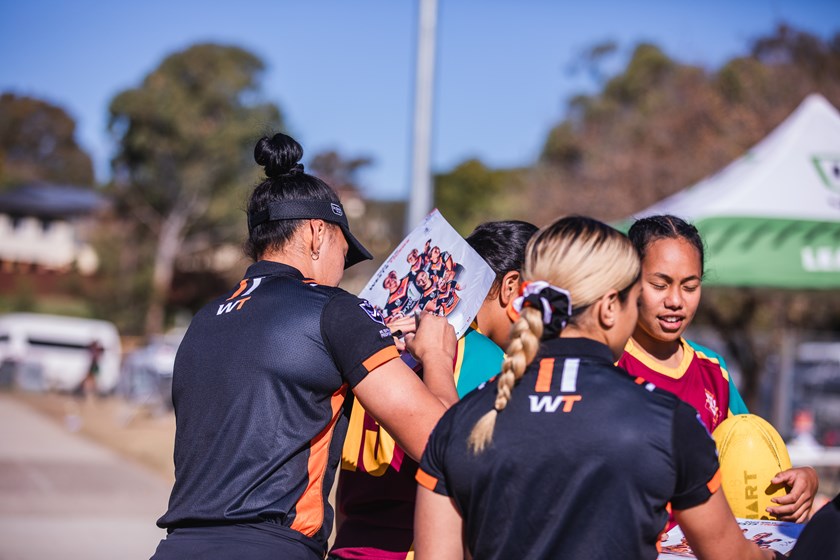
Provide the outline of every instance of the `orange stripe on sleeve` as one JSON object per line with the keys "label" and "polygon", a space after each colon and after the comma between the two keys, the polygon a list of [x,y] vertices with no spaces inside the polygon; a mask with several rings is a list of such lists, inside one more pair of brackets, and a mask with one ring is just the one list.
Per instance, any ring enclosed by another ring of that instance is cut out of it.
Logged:
{"label": "orange stripe on sleeve", "polygon": [[541,360],[538,373],[538,377],[535,386],[535,392],[547,392],[550,390],[553,374],[555,362],[555,358],[546,358]]}
{"label": "orange stripe on sleeve", "polygon": [[438,481],[437,479],[423,471],[422,469],[418,468],[415,476],[416,480],[420,485],[429,490],[434,491]]}
{"label": "orange stripe on sleeve", "polygon": [[392,359],[399,357],[399,353],[395,346],[389,346],[380,350],[365,360],[362,365],[367,370],[365,371],[370,372]]}
{"label": "orange stripe on sleeve", "polygon": [[290,527],[310,537],[316,534],[323,524],[324,516],[323,481],[328,461],[329,449],[335,426],[341,412],[348,386],[344,384],[331,396],[332,419],[328,424],[310,443],[310,451],[308,463],[308,480],[307,487],[295,506],[295,517]]}
{"label": "orange stripe on sleeve", "polygon": [[707,486],[711,493],[713,494],[720,488],[722,476],[720,470],[718,469],[715,474],[712,478],[707,484]]}
{"label": "orange stripe on sleeve", "polygon": [[236,298],[238,296],[244,291],[248,284],[248,279],[243,279],[240,283],[238,289],[225,301],[229,301]]}

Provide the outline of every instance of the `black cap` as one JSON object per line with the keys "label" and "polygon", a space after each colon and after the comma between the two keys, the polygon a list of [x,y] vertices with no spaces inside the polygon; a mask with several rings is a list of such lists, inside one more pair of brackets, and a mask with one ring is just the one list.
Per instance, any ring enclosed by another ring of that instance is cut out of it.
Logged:
{"label": "black cap", "polygon": [[250,231],[256,226],[269,221],[299,219],[321,219],[338,225],[341,229],[348,244],[348,252],[345,261],[345,269],[364,260],[369,260],[373,258],[367,250],[352,234],[343,208],[340,203],[322,200],[310,199],[290,200],[270,203],[267,208],[248,214],[248,226]]}

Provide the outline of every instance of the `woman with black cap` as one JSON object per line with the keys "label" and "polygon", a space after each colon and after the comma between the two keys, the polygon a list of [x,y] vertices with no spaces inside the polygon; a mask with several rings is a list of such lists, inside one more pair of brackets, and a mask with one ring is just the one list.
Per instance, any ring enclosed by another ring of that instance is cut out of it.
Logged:
{"label": "woman with black cap", "polygon": [[348,421],[342,406],[349,391],[391,432],[410,456],[420,457],[430,431],[447,406],[458,399],[453,382],[454,331],[445,319],[425,314],[408,349],[425,365],[423,382],[398,358],[390,331],[372,305],[338,288],[344,269],[372,256],[351,233],[339,198],[327,184],[303,171],[301,146],[289,136],[279,134],[258,141],[254,159],[265,168],[267,178],[255,188],[248,205],[249,236],[245,250],[254,261],[237,287],[203,308],[194,318],[179,349],[173,376],[173,401],[176,413],[175,482],[167,511],[157,523],[169,532],[152,558],[324,558],[333,512],[327,501]]}

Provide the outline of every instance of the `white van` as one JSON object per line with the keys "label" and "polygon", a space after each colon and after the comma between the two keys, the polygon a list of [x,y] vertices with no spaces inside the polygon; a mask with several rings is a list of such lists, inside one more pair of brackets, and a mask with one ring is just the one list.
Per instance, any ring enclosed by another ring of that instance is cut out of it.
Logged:
{"label": "white van", "polygon": [[116,326],[107,321],[52,315],[29,313],[11,313],[0,315],[0,361],[6,370],[15,369],[17,383],[27,389],[70,391],[77,389],[89,371],[92,359],[91,346],[95,343],[102,347],[97,378],[97,388],[100,393],[108,393],[114,389],[118,381],[121,356],[121,344]]}

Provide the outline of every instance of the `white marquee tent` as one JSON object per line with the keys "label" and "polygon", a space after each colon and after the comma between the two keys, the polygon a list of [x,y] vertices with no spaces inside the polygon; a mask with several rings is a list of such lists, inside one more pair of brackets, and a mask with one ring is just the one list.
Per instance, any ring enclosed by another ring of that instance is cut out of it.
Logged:
{"label": "white marquee tent", "polygon": [[785,121],[746,154],[716,174],[636,214],[634,218],[658,214],[673,214],[695,223],[707,244],[707,269],[706,284],[811,289],[840,289],[840,113],[821,95],[811,93]]}

